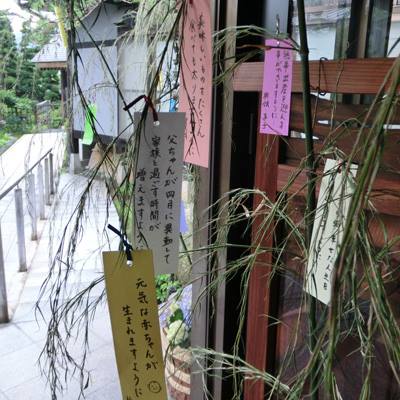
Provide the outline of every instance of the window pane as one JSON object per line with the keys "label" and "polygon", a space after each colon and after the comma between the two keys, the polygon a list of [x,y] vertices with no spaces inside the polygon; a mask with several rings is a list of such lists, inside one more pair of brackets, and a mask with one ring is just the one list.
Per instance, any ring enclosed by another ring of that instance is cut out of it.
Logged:
{"label": "window pane", "polygon": [[[400,36],[400,0],[394,0],[392,13],[390,31],[389,36],[388,51],[389,51],[388,55],[392,57],[397,57],[400,53],[400,43],[398,43]],[[391,52],[390,51],[395,44],[395,46]]]}
{"label": "window pane", "polygon": [[[316,60],[325,57],[329,59],[342,58],[347,47],[349,25],[351,6],[351,0],[305,0],[305,7],[308,36],[308,42],[310,53],[309,60]],[[292,26],[293,37],[297,42],[299,41],[297,8],[297,1],[294,0]]]}
{"label": "window pane", "polygon": [[375,0],[372,5],[371,14],[368,33],[366,53],[365,52],[365,57],[369,58],[376,57],[385,57],[387,53],[389,33],[391,10],[392,9],[390,1],[386,0]]}

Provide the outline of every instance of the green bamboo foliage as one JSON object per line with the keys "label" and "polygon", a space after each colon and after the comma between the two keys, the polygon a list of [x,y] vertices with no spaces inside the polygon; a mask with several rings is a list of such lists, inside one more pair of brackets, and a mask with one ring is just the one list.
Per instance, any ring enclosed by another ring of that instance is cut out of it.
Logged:
{"label": "green bamboo foliage", "polygon": [[[371,206],[371,189],[379,169],[385,168],[381,161],[393,113],[399,102],[400,72],[400,58],[397,58],[373,104],[365,115],[356,115],[347,122],[359,121],[360,127],[352,149],[348,155],[337,149],[338,142],[347,131],[331,123],[331,131],[313,162],[312,168],[328,156],[343,160],[347,167],[357,160],[361,160],[351,199],[349,215],[335,269],[330,307],[317,306],[318,316],[312,329],[314,340],[310,348],[306,348],[309,358],[289,379],[287,375],[295,362],[297,347],[307,342],[307,334],[302,326],[309,315],[302,312],[309,307],[309,295],[302,295],[286,353],[275,376],[258,370],[238,357],[245,326],[249,278],[256,261],[262,254],[273,253],[272,276],[278,274],[303,284],[304,271],[288,268],[288,258],[295,257],[305,266],[309,257],[309,241],[305,235],[305,227],[309,227],[315,211],[313,206],[304,212],[300,221],[293,218],[290,205],[307,187],[293,191],[294,182],[299,175],[310,170],[310,158],[304,158],[274,202],[259,190],[240,189],[226,194],[211,207],[218,213],[203,229],[214,228],[211,244],[204,248],[185,248],[181,257],[190,257],[197,253],[202,254],[213,266],[213,275],[206,278],[209,283],[193,307],[198,307],[203,296],[213,296],[221,283],[235,276],[241,279],[241,301],[239,311],[239,327],[234,348],[231,354],[218,353],[210,349],[192,348],[193,362],[198,363],[204,378],[221,371],[226,375],[234,378],[236,398],[240,399],[244,380],[263,380],[268,388],[268,398],[299,399],[310,393],[310,379],[324,398],[341,399],[337,373],[337,356],[340,345],[350,336],[357,344],[356,352],[363,362],[363,383],[359,399],[371,399],[376,341],[383,343],[392,373],[400,389],[400,330],[386,288],[398,278],[397,268],[392,259],[400,237],[387,238],[381,248],[374,247],[368,224],[371,217],[379,221],[379,216]],[[76,329],[84,333],[89,342],[88,326],[104,296],[93,297],[89,296],[94,287],[102,281],[102,277],[68,300],[63,300],[63,290],[74,265],[74,252],[80,237],[86,210],[93,195],[92,184],[102,167],[106,167],[106,182],[110,197],[118,204],[121,226],[128,228],[134,215],[132,198],[133,188],[130,177],[135,175],[141,124],[138,125],[123,160],[126,176],[122,183],[116,181],[114,176],[117,166],[109,156],[113,143],[105,148],[105,155],[99,166],[90,175],[87,187],[67,227],[48,278],[43,287],[42,296],[49,296],[53,314],[49,326],[46,346],[43,351],[42,366],[49,379],[54,395],[65,386],[67,377],[76,373],[81,379],[83,393],[88,378],[85,368],[86,352],[81,363],[74,360],[70,354],[69,341]],[[157,90],[158,75],[169,56],[168,49],[172,46],[180,54],[179,29],[185,14],[185,2],[162,1],[155,2],[141,1],[136,16],[135,40],[145,40],[154,55],[160,42],[164,43],[162,52],[149,76],[148,93],[155,103],[170,90],[177,90],[178,79],[161,93]],[[224,65],[223,48],[234,35],[242,38],[253,36],[265,37],[269,34],[256,26],[231,27],[214,35],[215,62]],[[262,221],[253,237],[254,246],[228,242],[229,233],[236,225],[244,223],[250,231],[256,218]],[[240,63],[264,50],[262,46],[246,49],[243,57],[214,79],[216,84],[223,82]],[[223,266],[218,264],[220,252],[234,247],[242,251],[241,257]],[[285,233],[271,248],[263,247],[267,235],[275,231],[278,225],[284,227]],[[72,30],[79,19],[70,1],[69,20]],[[254,195],[261,199],[257,210],[249,209],[246,205]],[[316,186],[322,177],[311,173],[307,185]],[[195,190],[199,190],[201,184],[194,173],[197,186]],[[327,212],[328,202],[318,211]],[[297,254],[292,254],[293,246],[297,248]],[[206,386],[203,391],[211,398]],[[295,49],[299,50],[300,46],[293,42]],[[276,324],[284,324],[279,319]],[[85,96],[81,93],[84,105]]]}

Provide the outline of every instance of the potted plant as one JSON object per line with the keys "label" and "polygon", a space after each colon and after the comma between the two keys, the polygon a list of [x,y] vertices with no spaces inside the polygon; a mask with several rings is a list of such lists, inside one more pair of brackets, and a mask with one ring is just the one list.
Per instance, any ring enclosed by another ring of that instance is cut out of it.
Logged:
{"label": "potted plant", "polygon": [[191,310],[191,286],[188,286],[183,289],[171,295],[166,303],[162,306],[160,311],[161,333],[162,345],[165,363],[165,371],[168,388],[171,396],[176,400],[188,400],[190,397],[190,378],[191,356],[189,348],[190,344],[191,318],[190,320]]}

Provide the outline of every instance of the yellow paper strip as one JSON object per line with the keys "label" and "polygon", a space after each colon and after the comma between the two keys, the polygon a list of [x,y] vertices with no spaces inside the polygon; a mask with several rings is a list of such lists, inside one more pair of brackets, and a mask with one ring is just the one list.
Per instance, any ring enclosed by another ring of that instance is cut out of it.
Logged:
{"label": "yellow paper strip", "polygon": [[133,267],[128,267],[125,252],[103,252],[103,258],[106,288],[118,370],[119,374],[123,400],[143,399],[148,400],[163,400],[167,399],[158,315],[154,275],[153,257],[151,250],[132,251],[133,261]]}

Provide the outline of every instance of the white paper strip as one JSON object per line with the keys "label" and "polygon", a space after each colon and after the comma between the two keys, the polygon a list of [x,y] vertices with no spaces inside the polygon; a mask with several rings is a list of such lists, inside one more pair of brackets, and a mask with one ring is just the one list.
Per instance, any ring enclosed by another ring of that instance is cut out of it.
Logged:
{"label": "white paper strip", "polygon": [[[172,113],[159,113],[160,126],[154,126],[152,116],[150,112],[141,135],[137,168],[136,173],[134,207],[135,211],[134,226],[135,248],[149,248],[153,250],[155,274],[176,273],[178,264],[181,195],[183,164],[183,147],[185,120],[185,113]],[[141,113],[134,113],[135,127],[140,122]]]}
{"label": "white paper strip", "polygon": [[350,174],[346,174],[346,168],[341,161],[329,159],[327,159],[325,164],[324,175],[321,182],[316,214],[312,235],[312,239],[307,268],[306,291],[313,296],[325,304],[329,304],[331,297],[332,275],[334,266],[341,244],[343,232],[345,226],[352,194],[354,190],[354,180],[357,170],[357,165],[352,164],[350,168]]}

